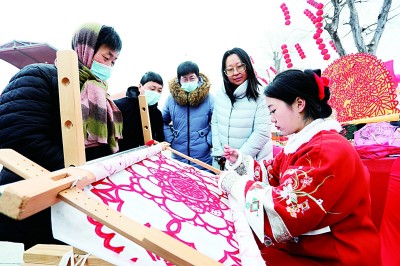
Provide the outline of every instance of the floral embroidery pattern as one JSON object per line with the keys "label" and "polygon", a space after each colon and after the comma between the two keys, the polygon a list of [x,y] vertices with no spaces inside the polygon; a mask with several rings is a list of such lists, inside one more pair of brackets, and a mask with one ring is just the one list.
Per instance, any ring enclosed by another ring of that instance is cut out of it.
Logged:
{"label": "floral embroidery pattern", "polygon": [[[312,184],[314,178],[310,174],[315,168],[311,167],[308,171],[304,171],[302,166],[297,168],[289,169],[285,171],[282,177],[285,180],[283,184],[283,189],[276,188],[276,192],[281,200],[285,200],[287,205],[286,209],[292,217],[297,218],[297,213],[303,213],[310,209],[309,200],[313,201],[320,207],[322,211],[326,212],[322,205],[323,201],[322,199],[317,199],[312,196],[319,188],[323,184],[327,178],[332,176],[328,176],[319,184],[318,184],[314,190],[309,193],[303,190]],[[309,198],[299,204],[299,202],[299,197],[306,197]]]}

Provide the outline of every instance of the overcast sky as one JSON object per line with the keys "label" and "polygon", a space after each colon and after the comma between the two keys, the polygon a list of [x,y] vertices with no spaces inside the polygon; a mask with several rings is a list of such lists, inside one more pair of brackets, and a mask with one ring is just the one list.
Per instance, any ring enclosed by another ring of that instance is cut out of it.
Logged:
{"label": "overcast sky", "polygon": [[[156,71],[161,74],[166,84],[176,73],[176,68],[182,61],[191,60],[197,63],[201,71],[211,79],[213,92],[221,85],[221,59],[224,52],[234,47],[244,48],[253,58],[257,72],[268,79],[267,69],[272,65],[272,51],[277,49],[284,43],[291,44],[300,43],[307,56],[305,60],[300,60],[294,49],[291,55],[295,68],[325,68],[337,58],[336,54],[330,48],[331,60],[327,61],[322,59],[312,37],[314,27],[302,11],[307,8],[314,12],[314,8],[308,4],[306,0],[288,0],[284,1],[272,0],[204,0],[200,1],[184,0],[144,0],[136,1],[74,0],[64,1],[36,0],[21,0],[3,2],[0,18],[0,44],[15,40],[47,43],[59,50],[70,49],[71,38],[74,31],[80,24],[90,21],[98,22],[114,26],[119,33],[123,42],[123,48],[109,82],[109,92],[113,94],[125,90],[128,86],[137,85],[141,76],[148,70]],[[394,21],[389,22],[382,37],[377,56],[384,61],[395,59],[395,72],[400,73],[400,51],[398,43],[394,41],[400,34],[400,17]],[[0,93],[11,77],[18,69],[0,59]],[[360,15],[361,21],[370,21],[377,16],[380,9],[376,7],[371,9],[365,9]],[[284,26],[284,16],[279,6],[285,2],[289,9],[292,22],[290,26]],[[354,45],[346,49],[348,53],[356,52]],[[327,33],[322,33],[328,47],[329,37]],[[400,0],[393,0],[393,7],[400,5]],[[371,0],[368,2],[381,4],[382,0]],[[163,99],[167,94],[167,88],[163,93]]]}

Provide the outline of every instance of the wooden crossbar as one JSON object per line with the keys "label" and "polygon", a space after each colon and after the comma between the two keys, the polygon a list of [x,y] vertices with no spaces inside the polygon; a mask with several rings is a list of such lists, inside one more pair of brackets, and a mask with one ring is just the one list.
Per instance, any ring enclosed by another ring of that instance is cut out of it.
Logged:
{"label": "wooden crossbar", "polygon": [[[152,134],[150,121],[148,109],[147,101],[144,95],[139,95],[139,103],[141,115],[142,130],[144,135],[144,139],[145,143],[147,143],[152,140]],[[220,174],[221,172],[220,170],[199,160],[186,155],[180,152],[169,147],[168,146],[167,150],[179,156],[197,164],[211,171],[216,174]]]}
{"label": "wooden crossbar", "polygon": [[357,119],[349,121],[343,122],[340,124],[345,125],[355,124],[370,123],[382,122],[399,121],[400,119],[400,113],[393,113],[395,114],[390,114],[379,116],[367,118]]}
{"label": "wooden crossbar", "polygon": [[82,118],[78,115],[81,111],[81,105],[76,103],[79,90],[79,82],[76,53],[69,51],[57,51],[57,63],[59,71],[59,82],[63,90],[74,90],[76,92],[60,93],[60,100],[64,105],[63,110],[67,109],[68,115],[62,115],[62,124],[65,165],[68,167],[54,172],[50,172],[32,161],[10,149],[0,149],[0,163],[25,179],[6,186],[0,195],[0,212],[16,219],[23,219],[48,207],[62,200],[105,225],[149,251],[176,265],[223,265],[163,232],[151,227],[147,227],[138,223],[119,212],[92,198],[78,187],[70,187],[77,179],[82,187],[96,180],[94,176],[90,171],[67,166],[84,164],[85,158],[82,130]]}

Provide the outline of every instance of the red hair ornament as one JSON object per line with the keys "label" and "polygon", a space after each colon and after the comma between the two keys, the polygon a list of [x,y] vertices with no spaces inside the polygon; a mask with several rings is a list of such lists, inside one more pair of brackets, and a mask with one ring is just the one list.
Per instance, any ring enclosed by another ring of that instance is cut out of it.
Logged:
{"label": "red hair ornament", "polygon": [[315,72],[314,75],[316,82],[318,86],[319,93],[318,95],[320,100],[322,101],[324,99],[325,95],[325,87],[329,86],[329,79],[325,77],[319,77]]}

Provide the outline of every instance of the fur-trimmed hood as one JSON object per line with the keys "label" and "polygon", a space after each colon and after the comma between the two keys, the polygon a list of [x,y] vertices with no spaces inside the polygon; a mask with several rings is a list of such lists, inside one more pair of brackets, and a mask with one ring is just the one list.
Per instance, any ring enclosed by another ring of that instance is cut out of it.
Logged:
{"label": "fur-trimmed hood", "polygon": [[189,93],[189,98],[187,95],[188,93],[182,89],[176,77],[173,79],[169,81],[169,89],[171,94],[174,99],[178,104],[183,106],[187,105],[188,101],[190,106],[197,106],[201,103],[202,103],[209,93],[210,88],[211,84],[208,79],[204,74],[200,73],[199,74],[201,83],[200,87],[197,88],[193,91]]}

